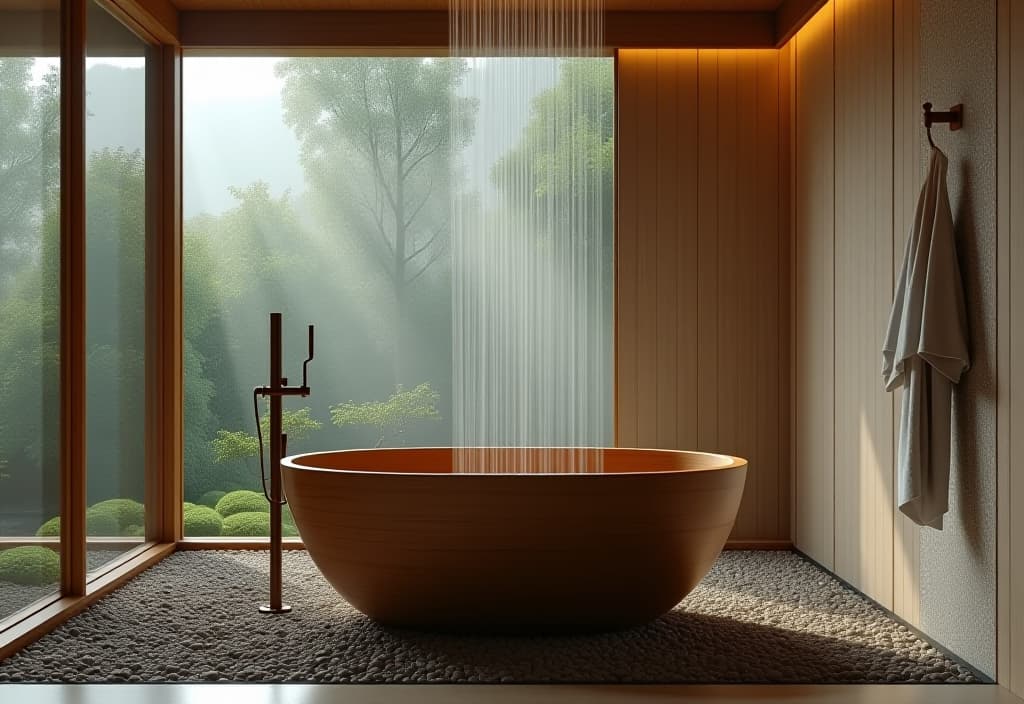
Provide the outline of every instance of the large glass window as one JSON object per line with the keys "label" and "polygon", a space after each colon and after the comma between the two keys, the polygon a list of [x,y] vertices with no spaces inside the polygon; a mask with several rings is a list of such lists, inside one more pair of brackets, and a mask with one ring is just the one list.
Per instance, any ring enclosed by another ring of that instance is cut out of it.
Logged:
{"label": "large glass window", "polygon": [[[316,58],[188,57],[184,60],[185,459],[186,536],[267,535],[266,505],[260,486],[251,388],[268,382],[268,312],[285,314],[285,375],[297,380],[305,350],[305,324],[317,324],[317,357],[311,369],[312,397],[285,400],[289,452],[397,445],[449,445],[452,441],[452,311],[451,244],[452,202],[488,199],[502,184],[501,162],[516,157],[502,136],[513,130],[527,140],[538,132],[555,128],[545,107],[574,92],[576,80],[605,81],[610,99],[614,77],[610,59],[570,59],[546,81],[534,81],[529,99],[481,106],[467,89],[473,71],[497,71],[497,64],[437,58],[347,57]],[[521,178],[535,178],[538,198],[552,189],[550,165],[561,157],[554,153],[534,170],[518,169]],[[607,179],[611,186],[611,109],[596,117],[603,145],[595,154],[607,154]],[[593,62],[591,71],[570,70],[581,61]],[[473,145],[474,159],[460,159],[459,152]],[[612,198],[605,201],[609,229]],[[610,266],[604,291],[610,294]]]}
{"label": "large glass window", "polygon": [[86,270],[87,294],[86,337],[87,371],[87,532],[89,543],[88,568],[93,571],[144,539],[145,442],[146,170],[145,166],[146,44],[95,3],[90,3],[87,26],[86,95]]}
{"label": "large glass window", "polygon": [[60,91],[57,13],[46,11],[51,4],[30,2],[0,5],[0,401],[0,620],[58,589],[60,578],[60,529],[55,517],[60,509],[59,270],[60,178],[59,140],[60,130]]}

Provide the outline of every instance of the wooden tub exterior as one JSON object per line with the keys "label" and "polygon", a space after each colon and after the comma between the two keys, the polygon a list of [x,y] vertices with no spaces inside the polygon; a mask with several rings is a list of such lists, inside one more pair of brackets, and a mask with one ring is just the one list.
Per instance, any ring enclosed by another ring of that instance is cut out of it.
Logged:
{"label": "wooden tub exterior", "polygon": [[719,554],[733,526],[747,475],[745,460],[721,455],[680,451],[615,448],[584,451],[603,454],[602,473],[558,474],[492,474],[452,473],[452,448],[412,448],[340,451],[297,455],[283,460],[284,487],[297,526],[311,557],[331,585],[358,610],[383,624],[421,629],[480,632],[579,632],[627,628],[647,622],[672,609],[702,579]]}

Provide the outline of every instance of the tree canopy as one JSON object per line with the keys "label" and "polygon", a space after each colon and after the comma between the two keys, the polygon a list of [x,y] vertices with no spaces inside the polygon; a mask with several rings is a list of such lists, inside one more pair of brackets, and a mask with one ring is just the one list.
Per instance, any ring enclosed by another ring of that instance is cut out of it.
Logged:
{"label": "tree canopy", "polygon": [[475,101],[457,96],[455,91],[468,69],[465,60],[383,57],[379,58],[296,58],[279,63],[275,72],[285,80],[283,95],[286,123],[293,128],[302,145],[301,158],[321,221],[334,231],[354,237],[368,262],[385,277],[391,289],[395,308],[393,342],[395,383],[402,383],[407,373],[406,331],[410,287],[424,276],[446,251],[450,225],[450,156],[472,138]]}

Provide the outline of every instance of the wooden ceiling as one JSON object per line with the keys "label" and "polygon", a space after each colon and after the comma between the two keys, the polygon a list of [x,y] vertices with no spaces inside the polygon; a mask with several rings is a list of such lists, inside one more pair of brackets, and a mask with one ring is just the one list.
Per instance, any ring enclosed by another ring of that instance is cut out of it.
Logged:
{"label": "wooden ceiling", "polygon": [[[201,51],[239,50],[244,52],[297,51],[351,51],[390,52],[420,49],[444,53],[448,45],[448,0],[98,0],[134,29],[153,41]],[[782,46],[827,0],[605,0],[606,15],[605,30],[607,48],[776,48]],[[13,21],[26,12],[56,12],[59,0],[0,0],[0,38],[18,31],[15,27],[34,26],[32,22]]]}
{"label": "wooden ceiling", "polygon": [[[447,11],[449,0],[171,0],[173,5],[183,11],[401,11]],[[775,12],[784,0],[605,0],[606,11],[644,12],[648,11],[667,12]]]}

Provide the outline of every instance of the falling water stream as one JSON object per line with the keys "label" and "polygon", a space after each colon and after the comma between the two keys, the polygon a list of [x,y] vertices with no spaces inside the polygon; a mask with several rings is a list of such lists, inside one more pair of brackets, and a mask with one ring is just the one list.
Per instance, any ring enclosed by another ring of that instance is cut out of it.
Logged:
{"label": "falling water stream", "polygon": [[[454,471],[502,473],[602,472],[601,454],[583,449],[609,445],[611,438],[612,369],[611,224],[606,186],[607,172],[597,128],[612,109],[609,92],[585,78],[585,62],[604,55],[603,0],[450,0],[450,54],[470,64],[460,95],[477,100],[481,113],[498,116],[487,127],[489,139],[473,141],[455,157],[460,172],[491,183],[469,183],[453,197],[452,262],[453,344],[453,423]],[[523,122],[501,106],[528,104],[539,93],[538,101],[552,101],[546,108],[534,101],[534,113],[545,115],[524,133]]]}

